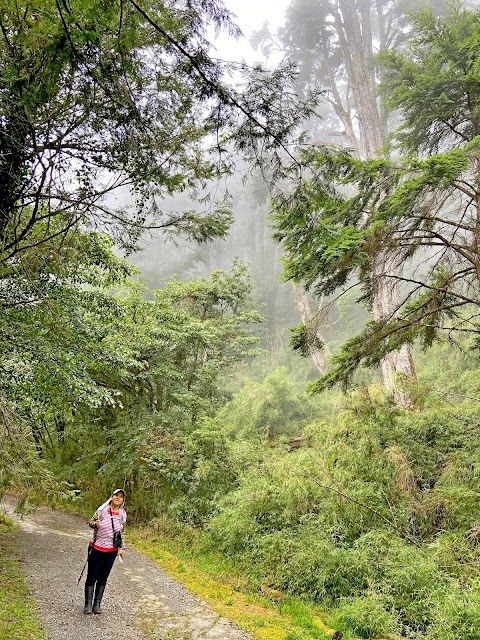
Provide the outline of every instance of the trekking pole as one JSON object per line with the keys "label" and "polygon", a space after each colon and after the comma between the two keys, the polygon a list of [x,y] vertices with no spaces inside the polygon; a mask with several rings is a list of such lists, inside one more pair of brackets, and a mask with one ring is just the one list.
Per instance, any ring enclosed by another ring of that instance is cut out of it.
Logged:
{"label": "trekking pole", "polygon": [[91,545],[89,545],[87,553],[87,558],[77,582],[78,587],[82,578],[89,559],[92,550],[96,540],[98,530],[96,526],[95,529],[93,537],[93,541]]}
{"label": "trekking pole", "polygon": [[80,575],[77,582],[77,585],[78,587],[83,576],[86,566],[87,565],[90,553],[90,547],[89,550],[87,554],[87,559],[84,565]]}

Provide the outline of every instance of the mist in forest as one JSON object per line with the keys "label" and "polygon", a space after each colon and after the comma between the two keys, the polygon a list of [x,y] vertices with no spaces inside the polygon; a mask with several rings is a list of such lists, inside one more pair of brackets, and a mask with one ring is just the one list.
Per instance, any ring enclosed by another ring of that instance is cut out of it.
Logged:
{"label": "mist in forest", "polygon": [[[307,144],[327,144],[334,148],[345,149],[362,158],[374,157],[399,120],[394,112],[388,118],[381,105],[377,87],[379,77],[374,68],[373,59],[379,50],[406,39],[405,13],[427,4],[418,2],[404,2],[400,10],[391,3],[378,3],[369,7],[350,1],[339,2],[304,0],[258,3],[230,1],[225,4],[237,17],[243,36],[236,41],[224,34],[210,33],[216,54],[221,59],[272,69],[284,59],[297,64],[296,93],[303,99],[307,90],[315,87],[324,92],[314,117],[304,123]],[[183,281],[209,276],[215,269],[228,270],[236,256],[248,264],[253,282],[253,296],[260,311],[267,321],[260,331],[268,348],[288,350],[289,328],[313,321],[321,339],[327,345],[326,356],[330,355],[345,340],[361,330],[367,320],[372,317],[372,310],[356,302],[362,293],[354,289],[340,298],[337,305],[333,300],[337,296],[315,297],[298,285],[282,281],[282,246],[272,240],[271,200],[268,188],[259,172],[246,178],[239,159],[239,167],[231,177],[208,188],[216,195],[226,192],[232,197],[234,220],[227,238],[201,244],[176,238],[172,241],[156,231],[144,237],[141,251],[129,256],[129,260],[141,270],[141,278],[150,289],[160,288],[174,276]],[[165,208],[177,211],[199,208],[198,204],[178,195],[162,203]],[[325,372],[326,364],[324,356],[312,363],[312,375]],[[424,261],[425,255],[409,268],[413,271]],[[338,15],[343,17],[342,29],[338,29]]]}

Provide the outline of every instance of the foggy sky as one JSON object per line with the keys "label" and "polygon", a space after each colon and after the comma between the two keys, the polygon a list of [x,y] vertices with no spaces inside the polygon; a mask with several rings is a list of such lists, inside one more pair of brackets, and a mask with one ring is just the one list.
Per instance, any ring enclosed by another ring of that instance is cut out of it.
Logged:
{"label": "foggy sky", "polygon": [[252,64],[261,58],[261,54],[253,50],[248,41],[253,32],[260,29],[267,20],[272,31],[283,25],[286,8],[292,0],[224,0],[225,6],[236,15],[234,21],[241,29],[245,37],[237,42],[232,38],[225,35],[211,39],[217,50],[217,54],[223,59],[231,61],[239,61],[243,58],[248,63]]}

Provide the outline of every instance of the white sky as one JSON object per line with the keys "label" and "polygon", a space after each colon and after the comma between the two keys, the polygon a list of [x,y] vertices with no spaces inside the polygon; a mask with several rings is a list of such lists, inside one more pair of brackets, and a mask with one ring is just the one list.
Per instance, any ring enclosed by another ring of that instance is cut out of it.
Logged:
{"label": "white sky", "polygon": [[217,49],[217,54],[220,58],[231,61],[239,61],[243,58],[247,63],[251,64],[261,60],[261,54],[253,50],[248,41],[253,32],[260,29],[265,21],[269,21],[270,29],[274,31],[284,23],[285,10],[291,0],[224,0],[225,6],[237,17],[233,20],[241,29],[245,37],[238,41],[223,35],[216,39],[212,39],[212,42]]}

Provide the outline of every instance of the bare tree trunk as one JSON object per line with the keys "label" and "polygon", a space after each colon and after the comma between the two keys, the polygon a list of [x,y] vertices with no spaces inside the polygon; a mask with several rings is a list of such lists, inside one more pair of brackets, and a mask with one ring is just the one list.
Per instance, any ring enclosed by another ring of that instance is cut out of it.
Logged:
{"label": "bare tree trunk", "polygon": [[362,3],[360,11],[353,0],[339,0],[338,6],[340,10],[335,16],[337,30],[342,48],[347,73],[355,102],[355,107],[360,127],[360,144],[364,157],[373,157],[383,145],[386,133],[383,128],[376,99],[376,82],[373,64],[372,36],[370,8],[368,3]]}
{"label": "bare tree trunk", "polygon": [[[479,259],[480,253],[480,193],[477,188],[475,200],[476,214],[475,234],[476,254],[477,257],[476,262],[476,267],[477,279],[480,284],[480,263]],[[480,180],[480,160],[477,160],[476,165],[477,181],[477,185]],[[476,127],[478,130],[480,127]]]}
{"label": "bare tree trunk", "polygon": [[[394,278],[388,277],[398,272],[398,265],[396,265],[394,255],[384,252],[377,255],[372,266],[373,298],[373,314],[375,320],[384,321],[394,317],[399,307],[400,302],[398,288]],[[385,387],[393,392],[395,400],[403,407],[410,410],[415,408],[410,394],[399,383],[398,374],[402,375],[415,385],[416,375],[410,350],[408,345],[402,345],[400,350],[387,354],[383,359],[381,364]]]}
{"label": "bare tree trunk", "polygon": [[[304,286],[301,284],[293,284],[293,290],[295,303],[303,324],[307,326],[318,323],[315,317],[316,313],[312,311]],[[327,372],[327,358],[330,354],[329,351],[325,349],[321,351],[312,351],[310,355],[313,362],[322,376]],[[321,340],[324,342],[319,334],[318,328],[316,325],[314,329]],[[320,302],[319,309],[321,308],[323,299]]]}
{"label": "bare tree trunk", "polygon": [[[346,69],[352,88],[356,111],[360,126],[360,145],[363,157],[370,158],[378,156],[386,137],[386,122],[377,103],[375,74],[372,62],[373,56],[371,21],[371,11],[368,3],[363,3],[359,6],[352,0],[338,0],[339,11],[336,15],[335,19],[340,41],[342,46]],[[373,318],[380,321],[394,317],[399,306],[399,293],[394,278],[388,277],[399,273],[401,267],[396,262],[395,256],[383,251],[374,258],[372,268],[373,296]],[[416,375],[409,347],[405,344],[399,351],[388,354],[382,361],[382,371],[386,388],[394,391],[395,400],[405,408],[412,409],[414,404],[408,394],[397,384],[396,374],[402,373],[415,383]],[[381,4],[377,1],[377,12],[381,10]],[[385,40],[385,33],[379,35]],[[380,31],[385,27],[381,23]]]}

